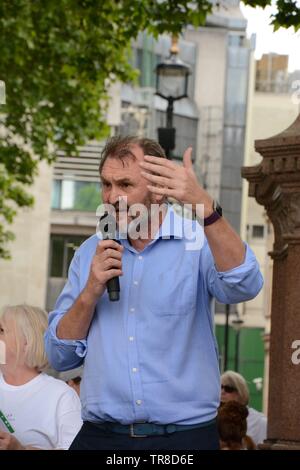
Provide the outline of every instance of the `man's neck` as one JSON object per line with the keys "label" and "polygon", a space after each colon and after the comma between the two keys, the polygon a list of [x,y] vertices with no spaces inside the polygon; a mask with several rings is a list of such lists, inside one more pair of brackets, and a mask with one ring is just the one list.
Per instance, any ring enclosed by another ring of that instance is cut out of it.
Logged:
{"label": "man's neck", "polygon": [[159,211],[158,216],[159,217],[152,217],[149,224],[148,232],[148,236],[145,238],[139,238],[131,239],[130,236],[128,237],[131,245],[138,251],[143,251],[146,246],[154,239],[156,234],[160,228],[163,222],[167,212],[167,206],[163,206],[163,210]]}

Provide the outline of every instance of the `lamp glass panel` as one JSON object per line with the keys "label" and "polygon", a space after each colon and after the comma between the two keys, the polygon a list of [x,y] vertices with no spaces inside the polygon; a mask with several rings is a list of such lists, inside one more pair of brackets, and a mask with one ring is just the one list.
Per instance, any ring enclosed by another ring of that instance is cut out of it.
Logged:
{"label": "lamp glass panel", "polygon": [[185,85],[186,79],[185,75],[179,74],[174,75],[174,71],[164,71],[165,72],[159,74],[158,85],[158,92],[167,98],[170,97],[176,98],[185,94],[186,90],[186,86]]}

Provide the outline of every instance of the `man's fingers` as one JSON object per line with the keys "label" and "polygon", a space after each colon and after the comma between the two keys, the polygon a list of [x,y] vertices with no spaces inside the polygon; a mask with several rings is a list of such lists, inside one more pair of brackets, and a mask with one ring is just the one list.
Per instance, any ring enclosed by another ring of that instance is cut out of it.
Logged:
{"label": "man's fingers", "polygon": [[145,155],[144,158],[145,162],[147,162],[152,163],[156,165],[160,165],[167,168],[172,169],[176,168],[177,165],[166,158],[164,158],[153,156]]}
{"label": "man's fingers", "polygon": [[172,179],[160,176],[155,175],[142,171],[141,173],[143,177],[144,177],[149,181],[153,183],[155,183],[162,186],[168,186],[166,187],[176,188],[176,181],[175,183]]}
{"label": "man's fingers", "polygon": [[105,277],[105,281],[103,282],[107,283],[107,281],[115,277],[121,276],[123,275],[123,271],[119,269],[111,269],[108,271],[106,271],[104,277]]}
{"label": "man's fingers", "polygon": [[152,192],[155,194],[168,196],[171,197],[176,197],[177,192],[175,189],[165,188],[166,187],[162,188],[157,186],[147,185],[147,188]]}
{"label": "man's fingers", "polygon": [[[171,167],[173,168],[166,167],[162,165],[158,164],[156,164],[144,161],[139,163],[142,169],[143,170],[147,170],[155,174],[162,176],[169,177],[172,172],[173,172],[175,168]],[[163,160],[165,159],[161,159],[159,160]]]}
{"label": "man's fingers", "polygon": [[103,256],[107,258],[105,259],[111,258],[115,258],[119,260],[123,259],[122,258],[122,254],[121,252],[111,248],[108,248],[104,250]]}
{"label": "man's fingers", "polygon": [[192,157],[192,147],[188,147],[185,151],[183,157],[183,164],[186,169],[191,169],[193,168]]}
{"label": "man's fingers", "polygon": [[123,246],[113,240],[103,240],[99,241],[97,246],[96,251],[97,254],[101,253],[105,250],[110,248],[111,249],[116,250],[121,253],[123,252]]}
{"label": "man's fingers", "polygon": [[114,258],[110,258],[106,260],[105,260],[102,265],[104,270],[106,271],[111,269],[112,268],[122,269],[122,262],[119,260]]}

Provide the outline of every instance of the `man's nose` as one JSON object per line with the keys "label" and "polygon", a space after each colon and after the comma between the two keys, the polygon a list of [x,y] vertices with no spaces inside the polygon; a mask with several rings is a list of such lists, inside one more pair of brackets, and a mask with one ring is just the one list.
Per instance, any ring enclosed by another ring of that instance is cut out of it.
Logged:
{"label": "man's nose", "polygon": [[116,187],[111,187],[109,191],[106,194],[106,199],[105,197],[107,203],[114,205],[118,202],[119,198],[122,196],[119,189]]}

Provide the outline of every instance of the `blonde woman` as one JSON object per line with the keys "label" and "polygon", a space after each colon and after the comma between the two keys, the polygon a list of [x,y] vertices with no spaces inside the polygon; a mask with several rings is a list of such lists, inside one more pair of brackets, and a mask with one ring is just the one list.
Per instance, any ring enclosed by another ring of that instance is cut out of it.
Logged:
{"label": "blonde woman", "polygon": [[63,382],[45,374],[43,371],[47,365],[47,360],[44,348],[43,336],[47,326],[47,313],[38,308],[24,305],[6,307],[0,314],[0,341],[5,354],[0,363],[0,450],[44,449],[48,450],[61,449],[68,449],[82,425],[80,401],[75,391]]}
{"label": "blonde woman", "polygon": [[248,406],[249,398],[249,390],[246,381],[242,375],[233,371],[227,371],[221,375],[221,403],[232,401],[236,401],[248,407],[247,428],[247,433],[252,439],[256,445],[263,442],[266,438],[267,432],[267,418],[260,412]]}

